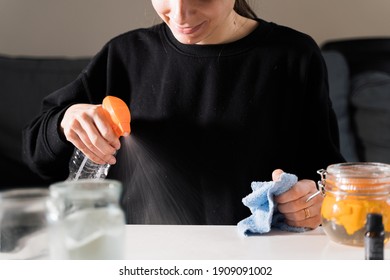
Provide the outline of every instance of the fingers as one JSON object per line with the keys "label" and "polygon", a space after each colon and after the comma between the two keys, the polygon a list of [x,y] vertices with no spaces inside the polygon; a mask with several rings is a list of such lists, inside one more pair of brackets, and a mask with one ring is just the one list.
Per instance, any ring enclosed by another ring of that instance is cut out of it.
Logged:
{"label": "fingers", "polygon": [[113,129],[112,130],[111,122],[109,122],[101,107],[97,107],[97,112],[94,116],[93,121],[93,125],[88,125],[91,123],[85,123],[85,129],[93,146],[100,150],[104,154],[115,154],[116,150],[120,149],[120,142]]}
{"label": "fingers", "polygon": [[93,125],[91,125],[91,121],[87,118],[80,119],[80,125],[77,125],[77,129],[75,131],[82,142],[77,144],[79,144],[78,148],[93,161],[97,163],[103,164],[104,163],[115,164],[115,160],[114,156],[116,149],[112,146],[102,137],[97,128]]}
{"label": "fingers", "polygon": [[[306,202],[307,195],[305,195],[299,198],[300,199],[290,201],[286,203],[279,203],[278,206],[279,211],[285,214],[294,213],[298,213],[301,217],[303,213],[299,213],[299,211],[309,207],[316,206],[318,205],[321,206],[323,200],[323,196],[317,196],[308,202]],[[299,217],[300,216],[296,217],[299,218]]]}
{"label": "fingers", "polygon": [[[311,200],[307,199],[317,192],[317,188],[315,182],[311,180],[300,180],[290,189],[284,193],[274,198],[278,208],[279,212],[285,216],[287,224],[291,226],[314,228],[318,227],[321,223],[321,207],[323,199],[321,195],[314,196]],[[280,176],[283,172],[280,168],[273,172],[272,177],[274,181],[279,180]]]}
{"label": "fingers", "polygon": [[275,202],[283,204],[292,201],[301,200],[299,201],[305,202],[305,201],[311,194],[316,192],[317,190],[316,186],[314,181],[308,180],[300,180],[290,189],[284,193],[279,195],[275,197]]}
{"label": "fingers", "polygon": [[104,113],[100,105],[77,104],[70,107],[65,113],[61,123],[61,127],[65,137],[69,141],[79,149],[89,158],[93,161],[100,164],[108,163],[111,164],[115,164],[116,162],[114,155],[116,150],[120,148],[120,143]]}
{"label": "fingers", "polygon": [[75,140],[71,142],[85,155],[94,162],[99,164],[103,164],[107,163],[111,164],[115,164],[115,157],[113,161],[110,159],[105,160],[103,155],[99,154],[99,155],[96,154],[86,145],[84,143],[80,138],[79,140]]}
{"label": "fingers", "polygon": [[273,171],[272,176],[273,181],[278,181],[280,180],[280,176],[285,172],[281,169],[277,169]]}
{"label": "fingers", "polygon": [[[301,227],[315,228],[321,224],[321,204],[323,203],[311,203],[302,208],[292,212],[285,212],[283,213],[286,219],[286,223],[292,226]],[[282,212],[281,209],[280,212]]]}

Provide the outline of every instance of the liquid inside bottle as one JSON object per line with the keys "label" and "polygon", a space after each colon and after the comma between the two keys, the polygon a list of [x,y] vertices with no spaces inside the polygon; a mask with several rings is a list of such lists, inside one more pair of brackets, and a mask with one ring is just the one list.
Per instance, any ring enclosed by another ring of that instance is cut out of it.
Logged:
{"label": "liquid inside bottle", "polygon": [[95,163],[85,156],[79,149],[75,148],[74,152],[70,161],[69,168],[69,176],[67,180],[91,179],[106,179],[110,166],[109,164],[99,164]]}

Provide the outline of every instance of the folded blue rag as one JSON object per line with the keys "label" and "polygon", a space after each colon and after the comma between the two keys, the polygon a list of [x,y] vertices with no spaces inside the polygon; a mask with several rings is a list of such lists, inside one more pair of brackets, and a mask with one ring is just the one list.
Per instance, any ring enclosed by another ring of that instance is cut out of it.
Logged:
{"label": "folded blue rag", "polygon": [[307,230],[307,228],[290,226],[285,223],[283,215],[276,210],[274,214],[274,209],[277,205],[274,201],[274,196],[280,195],[288,190],[297,183],[297,178],[295,175],[287,173],[282,173],[279,181],[259,182],[252,182],[251,187],[253,191],[248,196],[244,197],[242,201],[245,206],[249,207],[252,215],[245,219],[244,219],[237,224],[238,230],[242,235],[247,235],[259,233],[265,233],[270,231],[271,227],[275,227],[285,231],[302,232]]}

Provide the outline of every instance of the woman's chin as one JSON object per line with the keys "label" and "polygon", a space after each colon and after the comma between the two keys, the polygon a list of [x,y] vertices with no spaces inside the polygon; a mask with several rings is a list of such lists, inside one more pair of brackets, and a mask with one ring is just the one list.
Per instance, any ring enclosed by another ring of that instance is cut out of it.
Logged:
{"label": "woman's chin", "polygon": [[177,41],[183,44],[195,44],[199,41],[197,39],[192,36],[190,36],[180,33],[173,33],[173,34]]}

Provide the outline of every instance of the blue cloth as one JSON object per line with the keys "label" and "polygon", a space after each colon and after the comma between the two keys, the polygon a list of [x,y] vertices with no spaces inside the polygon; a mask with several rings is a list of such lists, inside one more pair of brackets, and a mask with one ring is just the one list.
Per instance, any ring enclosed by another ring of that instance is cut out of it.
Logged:
{"label": "blue cloth", "polygon": [[287,231],[302,232],[308,229],[304,228],[290,226],[285,223],[283,215],[277,211],[274,212],[276,205],[274,201],[274,196],[280,195],[288,190],[297,183],[298,179],[294,174],[284,173],[281,176],[279,181],[259,182],[252,182],[251,187],[253,192],[242,199],[243,204],[249,208],[252,214],[249,218],[244,219],[237,224],[238,230],[242,235],[246,235],[269,232],[272,226]]}

